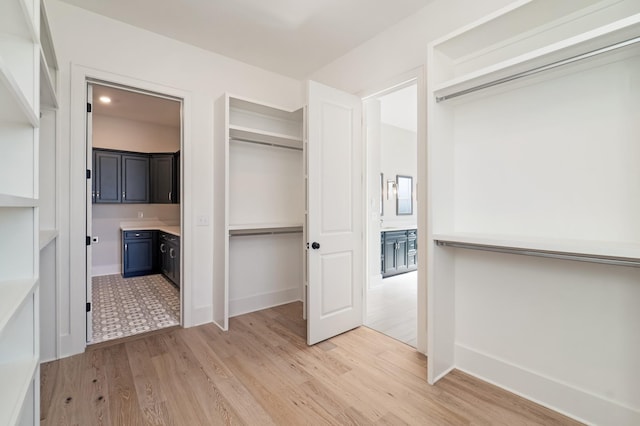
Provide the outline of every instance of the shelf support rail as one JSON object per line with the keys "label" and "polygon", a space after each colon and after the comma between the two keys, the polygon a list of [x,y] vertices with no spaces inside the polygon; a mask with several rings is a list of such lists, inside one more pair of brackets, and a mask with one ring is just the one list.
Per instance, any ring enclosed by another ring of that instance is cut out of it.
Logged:
{"label": "shelf support rail", "polygon": [[581,54],[568,58],[537,67],[505,77],[501,78],[466,89],[446,95],[440,96],[435,96],[436,102],[441,102],[502,84],[533,75],[562,66],[616,50],[635,44],[640,42],[640,36]]}
{"label": "shelf support rail", "polygon": [[229,237],[246,236],[251,236],[272,235],[289,234],[302,233],[302,230],[281,230],[277,231],[229,231]]}
{"label": "shelf support rail", "polygon": [[633,267],[640,267],[640,259],[636,259],[610,256],[603,256],[584,254],[573,253],[521,248],[504,247],[481,244],[468,243],[439,240],[435,240],[436,245],[446,247],[469,249],[509,254],[525,255],[564,260],[577,261],[602,264]]}
{"label": "shelf support rail", "polygon": [[229,140],[232,141],[251,143],[260,145],[264,145],[274,147],[294,150],[301,151],[303,150],[303,148],[285,145],[283,144],[279,144],[268,142],[258,141],[249,139],[234,137],[230,137]]}

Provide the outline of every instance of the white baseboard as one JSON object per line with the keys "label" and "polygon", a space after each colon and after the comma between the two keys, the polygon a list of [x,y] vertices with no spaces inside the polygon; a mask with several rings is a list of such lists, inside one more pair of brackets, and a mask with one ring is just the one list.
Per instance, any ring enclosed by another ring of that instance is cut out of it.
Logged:
{"label": "white baseboard", "polygon": [[113,265],[108,265],[92,266],[91,272],[93,276],[101,276],[118,274],[122,273],[120,264],[111,264]]}
{"label": "white baseboard", "polygon": [[640,410],[625,406],[615,401],[607,399],[571,385],[543,375],[462,345],[456,343],[455,352],[456,368],[480,379],[498,386],[553,410],[587,424],[608,425],[640,425]]}
{"label": "white baseboard", "polygon": [[301,300],[301,288],[291,288],[274,292],[266,293],[235,300],[229,300],[229,317],[232,317],[269,308],[280,305]]}

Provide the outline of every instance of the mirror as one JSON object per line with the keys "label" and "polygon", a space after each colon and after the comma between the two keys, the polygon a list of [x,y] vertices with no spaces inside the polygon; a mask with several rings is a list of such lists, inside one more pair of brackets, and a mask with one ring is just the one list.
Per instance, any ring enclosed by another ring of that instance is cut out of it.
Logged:
{"label": "mirror", "polygon": [[396,200],[396,215],[413,215],[413,198],[412,189],[413,191],[412,177],[410,176],[397,175],[396,178],[397,193]]}

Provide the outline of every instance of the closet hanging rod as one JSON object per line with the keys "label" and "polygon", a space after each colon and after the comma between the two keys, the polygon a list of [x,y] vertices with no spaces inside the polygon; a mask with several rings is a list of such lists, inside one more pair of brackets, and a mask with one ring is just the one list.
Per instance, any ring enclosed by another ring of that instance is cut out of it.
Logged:
{"label": "closet hanging rod", "polygon": [[234,137],[230,137],[229,140],[231,141],[235,141],[249,143],[254,143],[254,144],[270,146],[280,148],[302,151],[304,149],[301,147],[297,147],[280,144],[269,142],[265,142],[247,139]]}
{"label": "closet hanging rod", "polygon": [[230,237],[243,236],[253,236],[268,235],[291,234],[302,233],[302,230],[284,230],[280,231],[230,231],[229,234]]}
{"label": "closet hanging rod", "polygon": [[609,52],[638,43],[640,40],[640,36],[607,46],[581,54],[534,68],[526,71],[521,72],[476,86],[446,95],[442,96],[435,96],[436,102],[440,102],[475,92],[481,90],[533,75],[552,69]]}
{"label": "closet hanging rod", "polygon": [[584,254],[578,254],[541,250],[521,248],[511,248],[479,244],[455,242],[436,240],[436,245],[441,246],[477,250],[495,252],[509,254],[514,254],[532,256],[556,259],[578,261],[603,264],[621,266],[640,267],[640,259],[601,256]]}

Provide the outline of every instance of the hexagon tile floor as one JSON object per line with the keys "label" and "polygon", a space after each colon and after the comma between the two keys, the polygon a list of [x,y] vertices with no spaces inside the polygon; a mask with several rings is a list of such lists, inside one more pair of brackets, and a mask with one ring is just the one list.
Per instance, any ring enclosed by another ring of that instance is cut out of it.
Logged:
{"label": "hexagon tile floor", "polygon": [[119,274],[93,277],[92,281],[93,339],[91,344],[130,336],[180,324],[180,301],[179,290],[162,275],[151,275],[129,278],[124,278]]}

